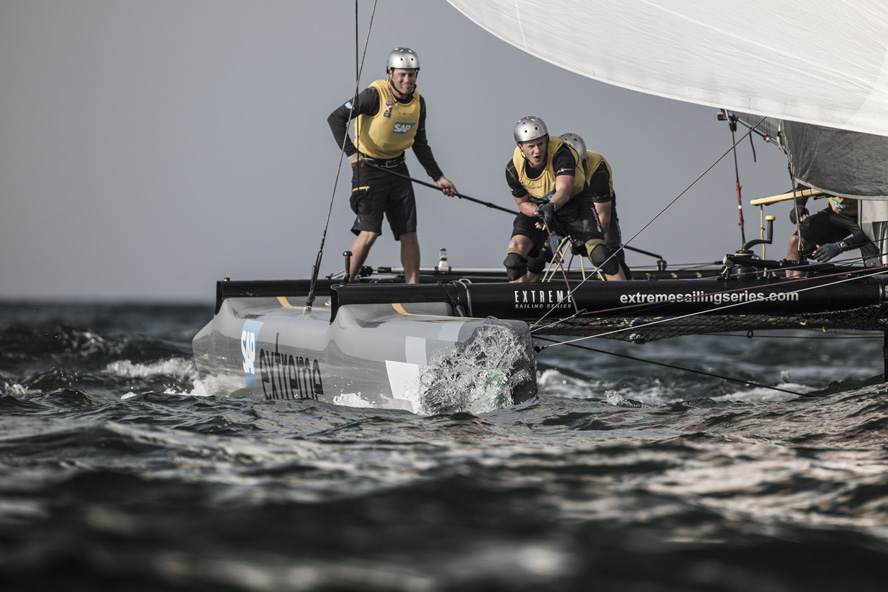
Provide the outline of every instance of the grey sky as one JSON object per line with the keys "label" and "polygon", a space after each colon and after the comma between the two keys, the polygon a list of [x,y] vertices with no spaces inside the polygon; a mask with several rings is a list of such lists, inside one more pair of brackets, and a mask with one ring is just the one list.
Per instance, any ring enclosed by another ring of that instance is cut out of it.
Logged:
{"label": "grey sky", "polygon": [[[34,297],[212,301],[217,279],[274,279],[308,277],[317,254],[338,170],[339,154],[326,123],[327,114],[353,94],[355,73],[354,1],[182,0],[4,0],[0,5],[0,265],[0,298]],[[513,149],[512,126],[522,115],[542,116],[552,133],[579,132],[591,149],[603,153],[613,167],[624,240],[635,234],[731,146],[730,132],[713,109],[648,96],[585,79],[526,54],[487,34],[443,1],[379,1],[360,87],[384,76],[385,55],[398,44],[417,50],[423,67],[417,83],[429,106],[428,135],[439,165],[462,193],[513,208],[503,168]],[[732,157],[727,157],[631,244],[661,254],[672,264],[717,260],[740,245]],[[422,265],[435,265],[439,247],[447,247],[451,265],[501,266],[512,225],[508,215],[417,186]],[[744,201],[789,189],[785,160],[776,148],[756,140],[757,164],[746,140],[739,149]],[[349,169],[341,166],[321,274],[342,269],[342,251],[350,245]],[[399,265],[397,246],[386,227],[367,260],[370,265]],[[790,231],[785,205],[768,210],[778,217],[776,243],[767,256],[782,258]],[[758,235],[759,211],[745,204],[747,240]],[[372,2],[362,1],[359,28],[363,46]],[[415,178],[429,180],[410,152],[408,163]],[[653,261],[630,253],[629,264],[648,265]]]}

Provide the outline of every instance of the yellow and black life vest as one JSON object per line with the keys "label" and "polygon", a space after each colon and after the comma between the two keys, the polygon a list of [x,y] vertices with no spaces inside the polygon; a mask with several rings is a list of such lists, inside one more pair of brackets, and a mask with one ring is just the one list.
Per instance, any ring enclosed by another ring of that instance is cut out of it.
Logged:
{"label": "yellow and black life vest", "polygon": [[843,215],[856,216],[858,212],[858,200],[854,199],[834,196],[830,196],[828,199],[831,209],[835,212]]}
{"label": "yellow and black life vest", "polygon": [[[548,202],[555,193],[555,172],[553,164],[553,158],[558,149],[565,144],[559,137],[549,137],[545,167],[542,173],[537,177],[532,179],[527,176],[527,161],[520,147],[516,147],[513,156],[513,161],[519,181],[530,195],[532,200],[536,202]],[[570,194],[571,198],[582,192],[586,184],[586,178],[582,163],[574,149],[568,144],[567,146],[575,158],[577,164],[574,175],[574,180]]]}
{"label": "yellow and black life vest", "polygon": [[389,159],[396,158],[413,145],[420,118],[421,104],[419,92],[414,90],[413,97],[407,104],[397,101],[391,89],[389,79],[374,81],[369,87],[376,88],[379,99],[379,106],[377,114],[373,116],[359,115],[355,121],[356,146],[361,153],[376,159]]}
{"label": "yellow and black life vest", "polygon": [[594,174],[598,169],[602,161],[607,169],[609,183],[610,195],[613,196],[613,177],[611,168],[605,158],[600,154],[591,151],[587,151],[584,166],[586,183],[591,185],[592,178]]}

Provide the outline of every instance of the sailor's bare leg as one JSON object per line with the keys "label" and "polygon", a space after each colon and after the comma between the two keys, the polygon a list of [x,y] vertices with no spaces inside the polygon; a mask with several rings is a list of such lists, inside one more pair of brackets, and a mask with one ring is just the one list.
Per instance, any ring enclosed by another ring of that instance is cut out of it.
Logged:
{"label": "sailor's bare leg", "polygon": [[405,281],[408,284],[417,284],[419,280],[420,250],[416,231],[400,235],[399,239],[401,243],[401,261],[404,269]]}
{"label": "sailor's bare leg", "polygon": [[[790,261],[800,261],[800,255],[799,236],[795,234],[790,237],[790,239],[786,259]],[[796,270],[786,270],[786,278],[793,278],[804,277],[804,272]]]}
{"label": "sailor's bare leg", "polygon": [[606,281],[624,281],[627,279],[621,267],[620,267],[617,274],[609,275],[605,274]]}
{"label": "sailor's bare leg", "polygon": [[356,237],[353,242],[350,249],[352,254],[350,260],[349,281],[354,280],[357,274],[363,265],[373,244],[380,234],[368,231],[361,231]]}

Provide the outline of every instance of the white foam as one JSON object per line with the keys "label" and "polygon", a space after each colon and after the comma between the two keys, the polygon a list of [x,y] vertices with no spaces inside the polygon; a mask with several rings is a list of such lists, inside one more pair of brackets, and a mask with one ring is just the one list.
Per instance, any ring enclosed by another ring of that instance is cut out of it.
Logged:
{"label": "white foam", "polygon": [[[724,395],[711,397],[713,401],[725,401],[729,402],[733,401],[752,402],[782,402],[794,400],[817,389],[810,386],[794,383],[780,383],[773,388],[761,387],[757,387]],[[797,395],[783,391],[792,391],[798,393]]]}
{"label": "white foam", "polygon": [[170,359],[146,364],[134,363],[129,360],[121,360],[109,363],[103,371],[106,374],[128,378],[148,378],[154,376],[170,376],[182,379],[196,379],[197,375],[193,360],[182,358],[172,358]]}

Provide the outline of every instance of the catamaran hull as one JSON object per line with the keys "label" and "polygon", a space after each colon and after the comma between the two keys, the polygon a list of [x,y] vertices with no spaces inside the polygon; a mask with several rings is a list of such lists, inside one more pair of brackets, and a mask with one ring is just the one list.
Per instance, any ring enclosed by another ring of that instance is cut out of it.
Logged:
{"label": "catamaran hull", "polygon": [[193,348],[202,383],[210,394],[294,400],[315,400],[350,406],[401,409],[421,414],[487,411],[525,401],[536,394],[536,376],[531,334],[608,337],[638,343],[682,335],[739,331],[796,329],[888,331],[888,279],[878,271],[864,274],[844,273],[801,279],[696,279],[558,284],[477,283],[456,281],[412,285],[369,281],[343,285],[328,280],[317,285],[325,305],[308,309],[292,304],[304,301],[310,285],[305,281],[218,282],[216,315],[194,339]]}
{"label": "catamaran hull", "polygon": [[530,335],[525,322],[455,317],[445,303],[388,304],[358,304],[339,307],[333,319],[329,306],[307,309],[293,306],[287,298],[227,298],[220,303],[216,316],[197,335],[192,343],[201,380],[209,395],[246,396],[268,399],[315,400],[350,406],[398,409],[424,414],[461,411],[482,412],[513,405],[536,395],[535,365]]}

